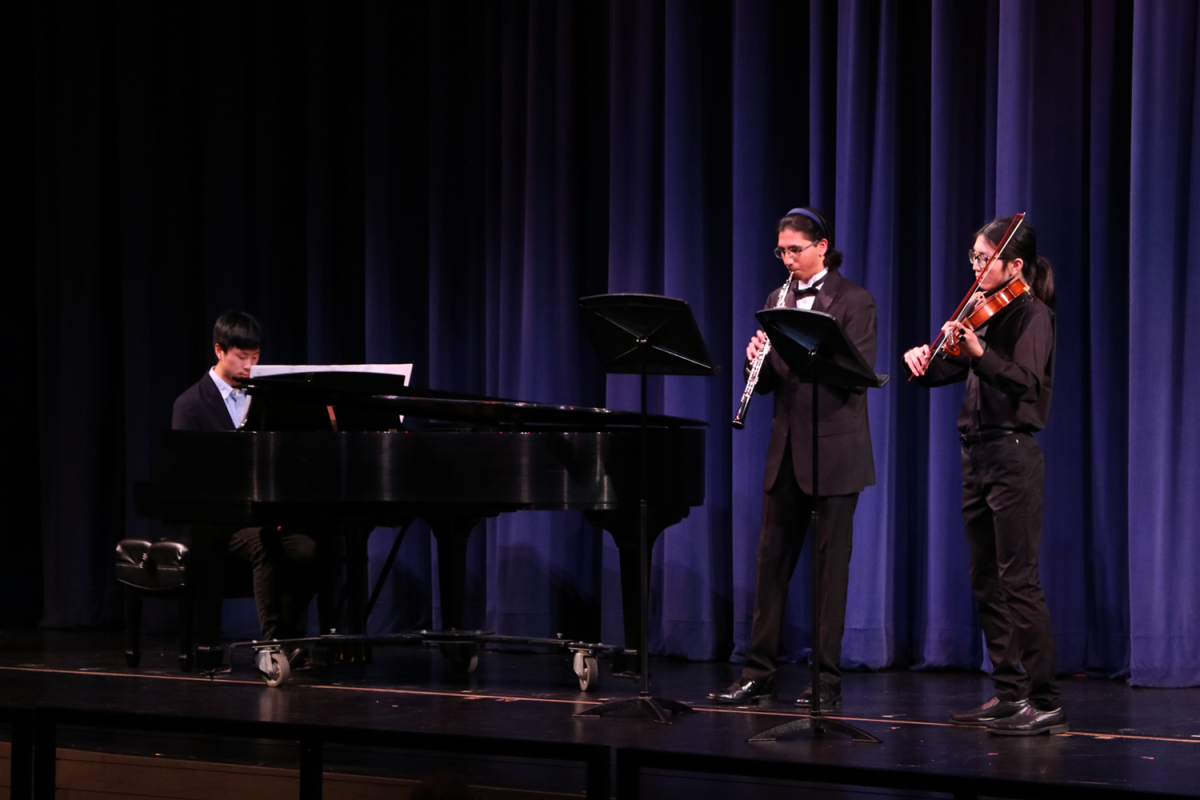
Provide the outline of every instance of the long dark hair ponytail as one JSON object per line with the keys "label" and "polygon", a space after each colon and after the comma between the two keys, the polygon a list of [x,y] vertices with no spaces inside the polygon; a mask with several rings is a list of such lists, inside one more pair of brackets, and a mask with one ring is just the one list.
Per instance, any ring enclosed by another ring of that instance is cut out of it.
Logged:
{"label": "long dark hair ponytail", "polygon": [[[1055,294],[1053,269],[1049,260],[1038,255],[1036,230],[1024,222],[1015,232],[1000,258],[1005,261],[1023,259],[1023,274],[1033,293],[1049,307],[1053,309],[1055,305]],[[976,233],[977,237],[981,235],[994,245],[998,247],[1012,220],[1012,215],[996,219],[988,223]]]}

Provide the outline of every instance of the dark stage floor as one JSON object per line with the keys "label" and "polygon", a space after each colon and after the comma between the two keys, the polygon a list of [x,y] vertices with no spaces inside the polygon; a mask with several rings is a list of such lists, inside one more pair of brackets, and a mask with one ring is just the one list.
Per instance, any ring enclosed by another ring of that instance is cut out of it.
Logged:
{"label": "dark stage floor", "polygon": [[420,646],[376,648],[372,663],[298,672],[283,687],[267,689],[253,675],[247,650],[238,655],[231,673],[211,679],[179,673],[171,637],[146,637],[141,668],[126,669],[120,632],[0,631],[0,739],[14,735],[14,764],[21,757],[18,742],[38,713],[38,741],[75,749],[285,767],[333,771],[411,777],[452,770],[479,785],[606,796],[735,800],[798,784],[814,797],[1057,796],[1067,789],[1082,790],[1082,796],[1200,796],[1200,689],[1163,690],[1132,689],[1123,683],[1079,678],[1064,682],[1070,734],[1012,739],[947,724],[948,714],[990,697],[990,683],[982,674],[890,672],[847,674],[840,718],[883,740],[880,744],[855,743],[837,734],[815,737],[805,731],[778,742],[750,744],[748,737],[797,716],[790,702],[806,683],[806,670],[787,666],[781,676],[780,701],[748,709],[714,708],[705,701],[706,692],[731,682],[737,667],[721,663],[652,662],[653,694],[694,705],[697,712],[662,726],[639,714],[591,718],[571,716],[601,699],[636,695],[639,683],[610,676],[605,659],[599,691],[580,692],[568,656],[487,651],[472,675],[457,674],[435,648]]}

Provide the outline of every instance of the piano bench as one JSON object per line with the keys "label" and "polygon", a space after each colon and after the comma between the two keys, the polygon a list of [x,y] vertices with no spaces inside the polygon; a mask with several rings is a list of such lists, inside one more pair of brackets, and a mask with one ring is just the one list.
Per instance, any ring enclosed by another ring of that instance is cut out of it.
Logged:
{"label": "piano bench", "polygon": [[[116,544],[116,579],[125,586],[126,660],[128,667],[137,667],[141,656],[139,645],[143,599],[147,597],[174,597],[178,603],[180,651],[179,662],[181,671],[190,672],[193,666],[194,586],[189,577],[187,544],[166,540],[154,542],[136,539],[125,539]],[[253,573],[249,563],[231,555],[226,555],[221,597],[228,598],[253,597]],[[220,646],[198,647],[201,670],[220,668],[223,661]],[[219,607],[207,611],[202,605],[200,612],[215,631],[219,631],[220,624]],[[201,636],[206,628],[202,619]],[[216,619],[208,619],[214,613]]]}
{"label": "piano bench", "polygon": [[135,539],[125,539],[118,543],[116,549],[116,579],[125,586],[126,665],[135,668],[140,660],[140,633],[143,598],[147,596],[158,597],[175,597],[178,603],[180,634],[180,669],[186,672],[191,671],[192,663],[191,643],[192,635],[192,601],[188,578],[187,564],[188,548],[183,543],[168,541],[153,542]]}

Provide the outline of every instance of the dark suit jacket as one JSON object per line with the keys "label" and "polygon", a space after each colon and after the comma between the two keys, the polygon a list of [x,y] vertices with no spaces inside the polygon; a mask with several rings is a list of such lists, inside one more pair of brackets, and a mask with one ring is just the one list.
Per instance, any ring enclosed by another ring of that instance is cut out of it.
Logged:
{"label": "dark suit jacket", "polygon": [[[840,495],[857,493],[875,482],[865,389],[821,386],[818,397],[819,480],[818,489],[821,495]],[[774,484],[789,440],[796,478],[802,490],[812,494],[811,441],[812,419],[812,386],[796,379],[773,348],[762,366],[756,391],[763,393],[774,392],[774,414],[765,471],[764,488],[769,491]],[[814,302],[813,309],[833,316],[843,327],[868,364],[874,364],[876,352],[876,308],[870,292],[830,269]],[[769,309],[775,306],[777,292],[773,292],[766,302]],[[788,307],[795,307],[795,301],[789,297]]]}
{"label": "dark suit jacket", "polygon": [[187,389],[175,400],[172,418],[172,429],[179,430],[206,431],[234,431],[235,427],[225,404],[211,377],[206,373],[197,383]]}

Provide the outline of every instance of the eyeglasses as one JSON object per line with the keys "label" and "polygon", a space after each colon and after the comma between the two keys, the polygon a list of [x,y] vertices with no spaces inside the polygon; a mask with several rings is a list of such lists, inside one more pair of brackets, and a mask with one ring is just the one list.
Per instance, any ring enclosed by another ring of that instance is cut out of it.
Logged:
{"label": "eyeglasses", "polygon": [[[990,256],[982,253],[979,253],[973,250],[968,250],[968,256],[969,262],[973,268],[977,263],[981,266],[986,266]],[[1002,261],[1005,259],[997,259]]]}
{"label": "eyeglasses", "polygon": [[785,255],[789,255],[797,257],[808,249],[818,244],[824,240],[817,240],[803,247],[792,246],[785,248],[776,247],[773,251],[776,258],[783,259]]}

